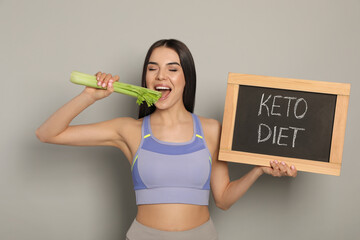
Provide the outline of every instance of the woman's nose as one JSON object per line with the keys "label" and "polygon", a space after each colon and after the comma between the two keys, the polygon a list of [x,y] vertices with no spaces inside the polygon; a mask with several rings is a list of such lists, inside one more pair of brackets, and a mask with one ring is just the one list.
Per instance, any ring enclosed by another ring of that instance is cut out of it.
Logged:
{"label": "woman's nose", "polygon": [[166,79],[166,74],[164,70],[160,69],[159,70],[157,74],[157,78],[158,80],[162,80]]}

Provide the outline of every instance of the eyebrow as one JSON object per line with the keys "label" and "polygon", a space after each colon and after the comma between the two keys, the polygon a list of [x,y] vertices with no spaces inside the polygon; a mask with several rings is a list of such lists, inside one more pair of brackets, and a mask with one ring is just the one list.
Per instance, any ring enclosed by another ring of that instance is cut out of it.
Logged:
{"label": "eyebrow", "polygon": [[[182,66],[177,62],[170,62],[165,65],[175,65]],[[148,62],[148,66],[150,64],[159,65],[157,62]]]}

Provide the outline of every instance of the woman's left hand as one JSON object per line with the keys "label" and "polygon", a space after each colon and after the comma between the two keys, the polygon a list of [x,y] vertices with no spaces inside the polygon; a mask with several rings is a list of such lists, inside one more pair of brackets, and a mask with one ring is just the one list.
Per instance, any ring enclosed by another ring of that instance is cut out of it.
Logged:
{"label": "woman's left hand", "polygon": [[271,175],[275,177],[289,176],[290,177],[296,177],[297,173],[295,166],[291,165],[292,166],[288,166],[285,162],[279,162],[276,160],[272,161],[270,161],[270,167],[261,167],[264,173]]}

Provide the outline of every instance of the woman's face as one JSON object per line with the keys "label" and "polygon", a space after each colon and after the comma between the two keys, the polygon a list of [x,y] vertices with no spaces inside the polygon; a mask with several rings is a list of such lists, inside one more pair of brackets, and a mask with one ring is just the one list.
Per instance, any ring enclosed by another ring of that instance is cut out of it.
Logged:
{"label": "woman's face", "polygon": [[154,105],[159,109],[165,109],[178,104],[183,104],[183,100],[182,98],[185,85],[185,79],[183,71],[178,54],[172,49],[165,47],[159,47],[154,49],[150,57],[146,72],[146,82],[147,88],[159,91],[163,94],[159,101]]}

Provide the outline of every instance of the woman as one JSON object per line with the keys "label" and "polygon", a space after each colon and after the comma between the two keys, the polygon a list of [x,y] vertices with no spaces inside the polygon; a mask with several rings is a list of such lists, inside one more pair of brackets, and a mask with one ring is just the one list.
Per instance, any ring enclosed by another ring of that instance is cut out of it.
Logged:
{"label": "woman", "polygon": [[158,41],[151,46],[146,56],[143,70],[142,83],[144,87],[162,92],[162,96],[154,107],[148,108],[144,103],[140,108],[139,119],[127,118],[118,118],[98,123],[73,126],[69,126],[70,122],[81,112],[95,102],[110,95],[113,91],[113,84],[120,77],[100,72],[96,74],[98,84],[108,89],[104,90],[86,87],[83,92],[74,98],[58,110],[45,122],[40,126],[36,133],[41,142],[81,146],[99,146],[104,145],[117,147],[126,155],[131,167],[138,208],[137,215],[127,234],[127,239],[217,239],[217,234],[209,215],[208,204],[211,179],[211,188],[216,205],[221,209],[226,210],[241,197],[256,180],[260,176],[264,173],[276,176],[296,176],[297,172],[294,166],[289,167],[286,163],[274,161],[270,163],[270,167],[255,167],[243,177],[230,183],[227,163],[217,159],[221,127],[219,121],[196,116],[193,112],[195,96],[196,76],[194,63],[191,53],[183,43],[177,40],[170,39]]}

